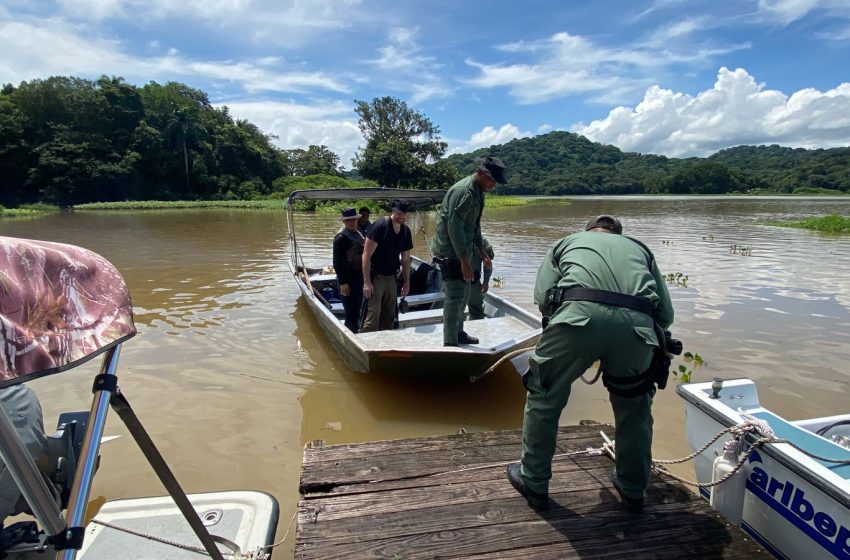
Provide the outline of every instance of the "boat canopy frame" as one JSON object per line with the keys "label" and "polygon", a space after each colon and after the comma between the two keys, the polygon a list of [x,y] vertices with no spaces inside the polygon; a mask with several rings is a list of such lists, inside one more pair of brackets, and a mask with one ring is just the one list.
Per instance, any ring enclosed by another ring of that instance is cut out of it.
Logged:
{"label": "boat canopy frame", "polygon": [[[356,188],[307,189],[294,191],[286,198],[286,215],[290,248],[290,266],[295,274],[299,266],[304,272],[304,279],[312,290],[307,272],[309,270],[300,251],[295,233],[294,222],[294,204],[299,201],[331,201],[354,200],[402,200],[411,204],[419,219],[420,227],[413,235],[421,231],[427,240],[419,210],[440,204],[448,191],[444,189],[405,189],[378,187]],[[430,241],[427,245],[430,253]]]}
{"label": "boat canopy frame", "polygon": [[[74,560],[85,538],[85,513],[99,459],[99,450],[110,406],[116,411],[206,551],[214,560],[223,560],[223,555],[118,386],[117,370],[122,344],[136,334],[130,297],[123,277],[109,261],[92,251],[73,245],[0,236],[0,373],[0,389],[44,376],[67,371],[99,355],[103,355],[100,371],[93,381],[93,398],[64,517],[50,489],[4,408],[0,406],[0,456],[39,524],[55,547],[57,559]],[[233,544],[217,539],[229,548]]]}

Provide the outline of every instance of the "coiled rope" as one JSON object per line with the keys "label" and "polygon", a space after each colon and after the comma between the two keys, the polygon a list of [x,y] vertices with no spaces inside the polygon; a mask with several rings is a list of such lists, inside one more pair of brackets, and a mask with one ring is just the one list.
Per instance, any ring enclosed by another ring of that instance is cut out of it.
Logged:
{"label": "coiled rope", "polygon": [[[743,467],[752,451],[760,448],[767,444],[785,444],[810,457],[817,460],[838,465],[850,465],[850,460],[829,458],[815,454],[786,439],[775,437],[774,431],[766,421],[754,417],[739,409],[738,413],[746,420],[740,423],[722,430],[700,449],[685,457],[673,460],[652,460],[653,471],[657,474],[671,478],[690,486],[700,488],[710,488],[721,484],[730,478]],[[731,433],[742,441],[744,436],[748,433],[758,434],[760,437],[754,441],[746,452],[742,453],[733,470],[717,480],[709,483],[698,483],[678,476],[658,466],[659,465],[684,463],[694,458],[704,452],[726,433]]]}

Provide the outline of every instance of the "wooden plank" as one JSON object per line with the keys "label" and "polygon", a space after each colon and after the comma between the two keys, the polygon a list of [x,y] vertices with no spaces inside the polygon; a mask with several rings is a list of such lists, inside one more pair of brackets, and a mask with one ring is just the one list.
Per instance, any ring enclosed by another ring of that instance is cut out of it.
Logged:
{"label": "wooden plank", "polygon": [[[299,490],[303,493],[313,491],[329,491],[337,485],[427,476],[457,469],[465,465],[514,461],[518,460],[521,447],[521,432],[514,430],[411,440],[372,442],[360,445],[344,445],[311,449],[305,449]],[[574,452],[601,445],[600,429],[613,435],[613,427],[605,425],[579,426],[576,430],[559,434],[556,453],[560,454]]]}
{"label": "wooden plank", "polygon": [[[613,462],[605,455],[560,456],[553,463],[553,477],[550,487],[551,509],[544,511],[531,510],[505,477],[505,464],[518,460],[522,432],[506,431],[325,447],[313,442],[305,450],[302,476],[303,498],[299,503],[295,559],[331,558],[542,558],[685,558],[768,558],[759,547],[709,509],[703,500],[682,486],[655,477],[650,484],[645,513],[637,516],[624,511],[609,478]],[[564,453],[601,445],[600,428],[612,434],[612,427],[597,424],[560,428],[557,451]]]}

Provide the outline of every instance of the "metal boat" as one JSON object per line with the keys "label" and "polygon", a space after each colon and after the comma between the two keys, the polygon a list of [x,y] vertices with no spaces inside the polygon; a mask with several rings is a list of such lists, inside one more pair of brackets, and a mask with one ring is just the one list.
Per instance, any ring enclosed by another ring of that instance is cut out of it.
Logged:
{"label": "metal boat", "polygon": [[509,353],[534,346],[542,330],[541,318],[489,291],[484,296],[485,319],[465,322],[464,330],[480,340],[478,345],[443,347],[442,314],[442,279],[438,268],[414,256],[411,268],[411,294],[406,297],[407,311],[398,313],[397,329],[355,334],[344,326],[344,310],[338,295],[337,278],[323,256],[306,255],[300,250],[296,229],[296,206],[299,201],[381,200],[403,199],[412,204],[417,211],[440,204],[446,191],[373,188],[356,189],[322,189],[295,191],[288,196],[286,208],[289,231],[289,267],[296,283],[331,344],[354,371],[449,381],[475,381],[487,374],[498,360]]}
{"label": "metal boat", "polygon": [[[192,559],[201,554],[216,558],[262,559],[269,558],[279,515],[277,499],[263,492],[235,491],[186,495],[118,386],[117,371],[121,347],[136,334],[130,297],[123,279],[113,265],[96,253],[71,245],[0,237],[0,460],[0,525],[14,520],[11,515],[31,515],[4,527],[0,536],[0,557],[21,559],[44,558],[47,551],[54,550],[56,558],[96,560],[133,559]],[[100,462],[99,450],[109,407],[116,411],[170,495],[108,501],[89,521],[86,513],[92,482]],[[40,403],[25,381],[67,371],[97,356],[102,356],[102,365],[92,384],[93,398],[91,411],[61,414],[55,433],[44,434]]]}
{"label": "metal boat", "polygon": [[[761,427],[741,438],[741,484],[733,485],[741,495],[727,497],[737,503],[737,510],[730,516],[739,519],[740,527],[777,558],[797,560],[850,560],[850,414],[794,421],[790,421],[761,406],[754,381],[747,379],[718,380],[713,382],[684,384],[677,386],[677,393],[685,402],[687,442],[696,451],[723,430],[736,426],[754,425]],[[716,457],[722,453],[725,438],[720,438],[694,459],[698,483],[711,484]],[[701,495],[709,500],[709,492],[701,487]],[[756,445],[764,437],[768,443]],[[725,482],[715,487],[721,492]]]}

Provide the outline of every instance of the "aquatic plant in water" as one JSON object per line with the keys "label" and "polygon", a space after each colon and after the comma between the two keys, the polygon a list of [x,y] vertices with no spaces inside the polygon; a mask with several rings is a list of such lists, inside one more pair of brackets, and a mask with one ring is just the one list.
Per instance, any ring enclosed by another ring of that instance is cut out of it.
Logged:
{"label": "aquatic plant in water", "polygon": [[670,273],[663,275],[668,284],[674,285],[680,287],[687,287],[688,281],[688,276],[680,272]]}
{"label": "aquatic plant in water", "polygon": [[752,256],[752,251],[751,247],[734,244],[730,245],[730,253],[735,254],[739,254],[742,256]]}
{"label": "aquatic plant in water", "polygon": [[770,225],[775,225],[785,227],[799,228],[806,229],[828,233],[850,233],[850,219],[837,214],[832,214],[828,215],[796,221],[778,222],[774,222]]}
{"label": "aquatic plant in water", "polygon": [[686,352],[682,356],[682,358],[685,362],[685,364],[680,364],[676,370],[674,370],[674,375],[679,376],[682,382],[686,383],[690,381],[695,371],[701,367],[708,365],[698,353]]}

